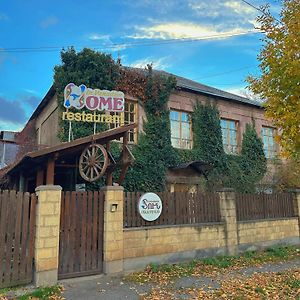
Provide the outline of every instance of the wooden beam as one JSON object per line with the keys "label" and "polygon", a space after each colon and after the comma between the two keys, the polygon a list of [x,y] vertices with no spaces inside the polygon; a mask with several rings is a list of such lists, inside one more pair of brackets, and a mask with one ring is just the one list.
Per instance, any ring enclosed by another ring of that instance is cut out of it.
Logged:
{"label": "wooden beam", "polygon": [[20,192],[24,192],[25,183],[25,179],[22,172],[21,174],[20,172],[19,183],[19,190]]}
{"label": "wooden beam", "polygon": [[44,170],[41,168],[40,167],[37,171],[36,180],[36,187],[40,186],[44,184]]}
{"label": "wooden beam", "polygon": [[55,162],[54,157],[49,157],[48,159],[47,166],[46,183],[48,185],[53,185],[54,183],[54,176]]}
{"label": "wooden beam", "polygon": [[[108,186],[112,186],[113,184],[113,177],[112,170],[111,170],[108,168],[106,179],[106,185]],[[111,147],[110,142],[107,142],[106,147],[106,151],[109,152],[110,152]]]}
{"label": "wooden beam", "polygon": [[122,185],[123,182],[125,178],[125,176],[129,167],[131,163],[128,162],[128,163],[123,164],[122,167],[120,175],[118,180],[118,184],[121,185]]}

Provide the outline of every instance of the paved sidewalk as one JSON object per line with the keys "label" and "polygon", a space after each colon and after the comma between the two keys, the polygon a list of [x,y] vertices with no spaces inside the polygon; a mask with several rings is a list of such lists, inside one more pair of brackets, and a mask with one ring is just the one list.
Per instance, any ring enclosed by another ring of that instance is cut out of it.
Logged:
{"label": "paved sidewalk", "polygon": [[[141,296],[147,294],[156,284],[146,284],[142,285],[124,281],[122,276],[113,277],[105,276],[95,276],[93,277],[89,277],[72,279],[61,281],[65,289],[63,296],[68,300],[92,300],[96,299],[111,300],[119,300],[128,299],[132,300],[141,299]],[[179,288],[195,287],[197,288],[210,286],[211,288],[216,289],[219,287],[220,282],[225,280],[230,277],[241,276],[248,277],[255,273],[281,272],[300,268],[300,259],[273,264],[265,264],[259,267],[249,267],[234,271],[230,271],[225,274],[221,274],[214,278],[208,276],[192,277],[184,277],[174,280],[174,283],[169,286],[176,289]],[[178,295],[178,299],[189,299],[183,295]]]}

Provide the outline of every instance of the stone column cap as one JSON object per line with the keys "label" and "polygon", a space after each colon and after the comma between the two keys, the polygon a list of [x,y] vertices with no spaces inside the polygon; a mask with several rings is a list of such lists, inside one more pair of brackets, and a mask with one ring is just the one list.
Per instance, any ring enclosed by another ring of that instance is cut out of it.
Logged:
{"label": "stone column cap", "polygon": [[218,189],[217,188],[216,192],[234,192],[236,191],[232,188],[224,188],[226,187]]}
{"label": "stone column cap", "polygon": [[124,191],[124,187],[122,186],[103,186],[105,187],[101,187],[100,190],[103,191]]}
{"label": "stone column cap", "polygon": [[61,191],[62,189],[63,188],[59,185],[42,185],[37,187],[36,188],[35,190],[36,192],[41,191]]}
{"label": "stone column cap", "polygon": [[288,189],[287,192],[296,193],[300,193],[300,189],[298,188],[290,188],[292,189]]}

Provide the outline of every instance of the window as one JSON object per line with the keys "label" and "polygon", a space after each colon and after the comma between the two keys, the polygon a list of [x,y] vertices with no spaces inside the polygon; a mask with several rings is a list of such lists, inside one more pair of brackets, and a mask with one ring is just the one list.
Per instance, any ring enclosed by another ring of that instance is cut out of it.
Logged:
{"label": "window", "polygon": [[222,119],[221,120],[221,126],[223,143],[224,151],[228,154],[236,154],[237,152],[237,122],[232,120]]}
{"label": "window", "polygon": [[264,151],[266,158],[274,158],[276,154],[276,146],[274,138],[275,136],[275,129],[270,127],[262,127],[261,132],[261,136],[262,138]]}
{"label": "window", "polygon": [[171,142],[173,147],[185,149],[192,149],[192,139],[191,122],[191,118],[189,114],[185,112],[183,112],[171,110],[170,112],[171,134]]}
{"label": "window", "polygon": [[[124,121],[125,125],[133,123],[136,123],[137,119],[137,103],[132,101],[125,100],[124,117]],[[134,143],[137,141],[137,128],[130,130],[128,134],[128,141]],[[114,123],[113,123],[111,124],[110,125],[110,129],[116,128],[117,127],[121,125]],[[120,114],[117,112],[113,112],[110,114],[115,115]]]}

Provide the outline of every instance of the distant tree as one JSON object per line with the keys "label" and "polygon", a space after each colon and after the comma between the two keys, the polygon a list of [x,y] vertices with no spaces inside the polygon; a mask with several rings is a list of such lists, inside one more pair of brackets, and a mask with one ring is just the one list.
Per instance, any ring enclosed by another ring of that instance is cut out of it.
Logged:
{"label": "distant tree", "polygon": [[297,158],[300,158],[300,64],[300,34],[300,0],[284,0],[282,10],[280,16],[280,20],[275,19],[269,12],[267,7],[264,10],[264,14],[257,18],[261,25],[260,28],[264,33],[263,41],[264,45],[258,58],[260,65],[261,75],[256,78],[252,76],[248,78],[249,86],[250,90],[261,98],[265,100],[266,115],[272,119],[274,123],[279,129],[279,139],[285,155]]}

